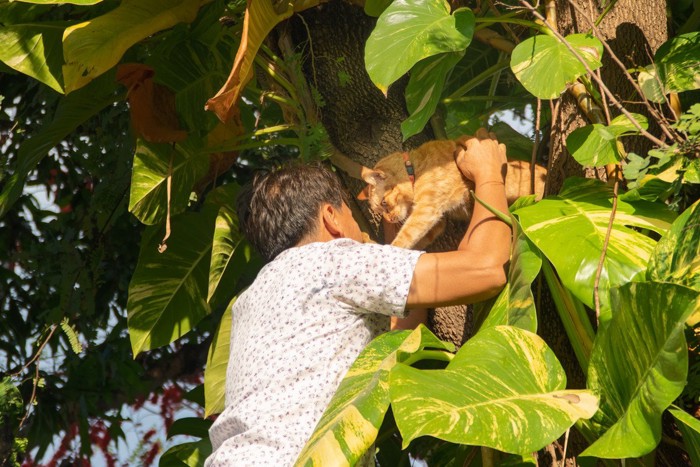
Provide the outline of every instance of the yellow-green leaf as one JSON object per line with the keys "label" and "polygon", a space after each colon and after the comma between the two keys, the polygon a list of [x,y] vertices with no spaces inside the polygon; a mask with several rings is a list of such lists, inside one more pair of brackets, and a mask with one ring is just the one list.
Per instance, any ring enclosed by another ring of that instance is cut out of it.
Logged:
{"label": "yellow-green leaf", "polygon": [[63,93],[62,85],[61,66],[63,62],[63,56],[60,44],[64,26],[56,24],[17,24],[0,28],[0,60],[10,67],[40,81],[58,92]]}
{"label": "yellow-green leaf", "polygon": [[136,43],[162,30],[167,29],[179,23],[193,21],[199,8],[209,0],[124,0],[117,8],[103,15],[67,28],[63,35],[63,45],[65,64],[63,68],[65,91],[68,93],[80,88],[117,64],[126,50]]}
{"label": "yellow-green leaf", "polygon": [[235,298],[227,308],[221,319],[219,326],[210,346],[208,354],[204,377],[205,409],[205,417],[222,412],[224,408],[225,398],[225,385],[227,365],[229,360],[230,340],[232,317],[232,308]]}

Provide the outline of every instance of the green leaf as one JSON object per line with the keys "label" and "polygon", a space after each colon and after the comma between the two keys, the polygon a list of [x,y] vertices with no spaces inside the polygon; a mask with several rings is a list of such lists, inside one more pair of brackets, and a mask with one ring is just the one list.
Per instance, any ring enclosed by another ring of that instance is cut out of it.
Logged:
{"label": "green leaf", "polygon": [[[624,157],[624,151],[618,141],[618,137],[640,133],[625,115],[620,115],[611,121],[610,125],[594,124],[584,126],[573,131],[566,139],[566,146],[576,161],[585,166],[599,167],[609,164],[619,163]],[[647,117],[637,114],[631,114],[643,129],[648,129]]]}
{"label": "green leaf", "polygon": [[654,58],[658,73],[666,92],[679,92],[700,89],[700,55],[700,32],[692,32],[674,37],[659,47]]}
{"label": "green leaf", "polygon": [[0,60],[10,67],[43,83],[60,93],[64,92],[62,86],[61,66],[63,62],[63,54],[61,46],[61,39],[64,29],[64,25],[54,24],[17,24],[0,28]]}
{"label": "green leaf", "polygon": [[132,181],[130,191],[129,209],[143,224],[152,225],[162,222],[166,217],[168,200],[167,193],[167,181],[172,157],[172,183],[170,207],[172,216],[182,212],[188,205],[193,186],[197,180],[206,174],[209,166],[209,159],[208,154],[198,151],[195,147],[196,143],[189,141],[173,146],[169,144],[149,143],[139,138],[134,157]]}
{"label": "green leaf", "polygon": [[172,447],[165,452],[161,457],[159,463],[159,467],[203,467],[206,459],[212,452],[211,441],[207,438],[198,441],[180,444]]}
{"label": "green leaf", "polygon": [[168,247],[164,253],[159,253],[157,247],[163,237],[163,229],[159,226],[147,227],[144,233],[138,264],[130,282],[127,306],[129,332],[134,356],[145,350],[150,350],[174,341],[191,330],[193,326],[210,312],[206,301],[210,258],[215,217],[217,212],[216,206],[205,205],[201,212],[180,214],[172,219],[172,234],[167,243]]}
{"label": "green leaf", "polygon": [[63,50],[66,63],[63,68],[65,91],[69,93],[82,87],[117,64],[126,50],[136,43],[162,30],[167,29],[179,23],[193,21],[201,5],[206,0],[124,0],[117,8],[103,15],[67,28],[63,36]]}
{"label": "green leaf", "polygon": [[[528,238],[539,248],[555,267],[564,285],[583,303],[592,308],[595,277],[604,243],[612,210],[612,188],[599,181],[572,177],[567,179],[559,195],[546,198],[534,205],[515,211]],[[617,209],[601,274],[600,284],[601,302],[605,305],[609,288],[629,282],[644,272],[656,242],[631,227],[638,227],[664,234],[675,216],[665,205],[641,201],[628,203],[618,199]]]}
{"label": "green leaf", "polygon": [[[548,35],[538,35],[527,39],[516,46],[511,55],[511,69],[517,78],[529,92],[541,99],[555,99],[565,90],[567,85],[586,73],[585,67],[567,47],[556,38]],[[573,34],[566,37],[567,41],[587,63],[590,68],[594,70],[600,67],[603,47],[599,40],[589,35],[583,34]]]}
{"label": "green leaf", "polygon": [[700,420],[699,420],[681,409],[674,407],[668,410],[675,418],[677,422],[677,425],[682,434],[684,447],[691,459],[693,465],[695,466],[700,465]]}
{"label": "green leaf", "polygon": [[611,290],[611,302],[614,313],[607,325],[600,328],[594,344],[588,371],[588,387],[601,397],[600,411],[592,421],[605,433],[581,455],[605,458],[619,458],[640,457],[652,451],[661,439],[661,414],[681,393],[686,382],[688,362],[688,351],[684,333],[685,321],[700,305],[700,296],[697,291],[669,283],[640,282],[628,284]]}
{"label": "green leaf", "polygon": [[421,60],[441,53],[462,51],[470,44],[474,30],[475,17],[468,8],[460,8],[450,15],[450,6],[446,0],[395,0],[382,14],[366,43],[365,52],[365,64],[370,78],[385,95],[389,86],[402,76]]}
{"label": "green leaf", "polygon": [[63,4],[86,5],[94,5],[98,3],[102,2],[102,0],[12,0],[18,2],[45,5],[58,5]]}
{"label": "green leaf", "polygon": [[651,257],[647,274],[648,279],[661,282],[670,282],[686,286],[700,291],[700,227],[700,200],[687,209],[675,220],[670,229],[658,243]]}
{"label": "green leaf", "polygon": [[[227,287],[232,287],[242,272],[243,266],[240,262],[233,261],[234,254],[243,240],[243,237],[239,231],[238,224],[238,220],[236,214],[229,207],[221,207],[217,216],[214,233],[210,271],[209,278],[209,286],[207,300],[210,302],[217,289],[222,283]],[[222,280],[226,274],[227,271],[235,273],[235,277]]]}
{"label": "green leaf", "polygon": [[404,365],[397,365],[391,372],[390,389],[392,408],[405,448],[410,441],[420,436],[430,436],[456,443],[485,446],[511,453],[524,454],[539,450],[560,436],[578,420],[590,418],[597,411],[598,401],[594,394],[584,390],[566,390],[566,376],[554,354],[537,335],[514,327],[498,326],[480,332],[468,341],[444,370],[420,370]]}
{"label": "green leaf", "polygon": [[410,116],[400,124],[404,141],[412,136],[421,132],[437,108],[447,76],[458,61],[465,55],[462,51],[433,56],[420,61],[411,69],[410,78],[405,93],[406,105]]}
{"label": "green leaf", "polygon": [[205,417],[222,412],[225,406],[225,388],[226,374],[229,357],[230,347],[230,339],[232,319],[232,308],[235,297],[228,306],[221,319],[219,326],[210,346],[208,353],[204,376],[205,408]]}
{"label": "green leaf", "polygon": [[213,422],[210,420],[203,419],[198,417],[183,417],[185,418],[180,418],[174,421],[167,431],[167,437],[170,438],[177,435],[185,435],[203,438],[208,438],[208,431]]}
{"label": "green leaf", "polygon": [[421,325],[416,330],[386,333],[373,340],[360,354],[344,378],[295,464],[299,466],[326,466],[329,460],[353,465],[373,443],[389,405],[389,390],[388,383],[389,373],[395,365],[426,348],[446,350],[453,351],[453,345],[438,340],[425,326]]}
{"label": "green leaf", "polygon": [[533,332],[537,332],[537,315],[534,297],[531,289],[531,285],[538,275],[542,265],[541,254],[535,245],[523,234],[522,229],[516,219],[511,216],[514,225],[513,230],[513,243],[507,283],[480,329],[502,325],[510,325]]}
{"label": "green leaf", "polygon": [[13,174],[6,182],[0,195],[0,218],[3,217],[22,193],[27,176],[36,166],[41,159],[48,154],[49,150],[58,144],[68,135],[84,122],[117,99],[116,90],[117,85],[115,79],[114,74],[110,73],[96,80],[84,89],[60,100],[52,121],[42,128],[29,139],[23,142],[18,151],[18,161]]}
{"label": "green leaf", "polygon": [[662,88],[662,84],[658,75],[655,64],[650,64],[639,72],[637,79],[639,85],[645,98],[653,102],[659,103],[663,103],[665,100],[664,96],[667,92]]}

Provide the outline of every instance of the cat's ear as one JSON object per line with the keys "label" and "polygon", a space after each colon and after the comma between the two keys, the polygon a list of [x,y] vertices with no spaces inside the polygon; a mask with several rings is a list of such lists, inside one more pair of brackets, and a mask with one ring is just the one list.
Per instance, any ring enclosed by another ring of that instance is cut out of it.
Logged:
{"label": "cat's ear", "polygon": [[361,201],[367,201],[369,198],[369,186],[371,185],[366,185],[361,192],[357,195],[357,199]]}
{"label": "cat's ear", "polygon": [[387,176],[383,171],[379,170],[371,170],[363,174],[363,178],[365,182],[371,185],[375,186],[386,180]]}

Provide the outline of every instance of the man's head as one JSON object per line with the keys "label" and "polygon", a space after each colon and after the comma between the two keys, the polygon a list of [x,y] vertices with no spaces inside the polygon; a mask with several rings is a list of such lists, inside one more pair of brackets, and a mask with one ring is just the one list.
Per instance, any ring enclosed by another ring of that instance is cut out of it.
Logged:
{"label": "man's head", "polygon": [[359,234],[359,228],[350,213],[346,203],[348,197],[337,176],[331,171],[321,165],[297,165],[288,165],[273,171],[256,174],[252,182],[242,190],[238,198],[238,215],[241,229],[251,243],[266,261],[272,260],[281,252],[310,239],[321,241],[343,236],[354,238]]}

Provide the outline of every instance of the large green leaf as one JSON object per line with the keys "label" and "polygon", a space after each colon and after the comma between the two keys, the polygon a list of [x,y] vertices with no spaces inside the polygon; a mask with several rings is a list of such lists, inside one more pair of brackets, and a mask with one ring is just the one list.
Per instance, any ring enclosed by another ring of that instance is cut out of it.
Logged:
{"label": "large green leaf", "polygon": [[198,441],[185,443],[176,445],[167,450],[161,457],[159,461],[159,467],[203,467],[206,459],[212,452],[212,448],[210,439],[206,438]]}
{"label": "large green leaf", "polygon": [[[610,125],[592,124],[574,130],[566,139],[566,146],[576,161],[585,166],[599,167],[620,162],[624,157],[624,153],[618,140],[619,137],[639,133],[633,123],[623,114],[610,121]],[[647,129],[648,125],[646,117],[638,114],[631,114],[642,128]]]}
{"label": "large green leaf", "polygon": [[[227,287],[232,287],[235,283],[236,276],[233,280],[222,280],[227,270],[231,270],[230,265],[235,267],[234,254],[241,243],[243,238],[238,228],[238,220],[236,215],[229,207],[221,207],[217,216],[214,233],[209,281],[209,288],[207,298],[209,302],[222,282]],[[242,270],[242,266],[234,269]]]}
{"label": "large green leaf", "polygon": [[397,363],[405,361],[426,348],[446,350],[453,351],[453,345],[438,340],[425,326],[421,325],[416,330],[386,333],[373,340],[360,354],[344,378],[295,464],[299,466],[320,466],[344,464],[353,465],[373,443],[389,405],[389,372]]}
{"label": "large green leaf", "polygon": [[61,45],[61,39],[64,29],[64,25],[54,24],[17,24],[0,28],[0,61],[18,71],[34,78],[59,92],[63,92],[62,85],[61,66],[63,62],[63,55]]}
{"label": "large green leaf", "polygon": [[390,85],[402,76],[421,60],[441,53],[462,51],[470,44],[473,35],[475,19],[471,10],[464,8],[458,9],[451,15],[449,3],[444,0],[395,0],[380,16],[375,27],[366,43],[365,52],[365,64],[370,78],[380,90],[386,94]]}
{"label": "large green leaf", "polygon": [[411,71],[409,81],[405,93],[406,105],[410,116],[401,123],[402,136],[404,140],[422,131],[428,121],[434,113],[440,99],[446,78],[454,66],[463,56],[465,52],[459,52],[445,53],[427,58],[416,64]]}
{"label": "large green leaf", "polygon": [[597,411],[598,400],[591,392],[583,390],[566,390],[566,376],[554,354],[536,334],[509,326],[497,326],[480,332],[468,341],[445,370],[421,370],[399,364],[391,371],[390,392],[393,412],[405,446],[412,440],[420,436],[430,436],[461,444],[481,445],[516,454],[524,454],[539,450],[560,436],[578,420],[590,418]]}
{"label": "large green leaf", "polygon": [[[587,306],[593,307],[595,278],[605,239],[612,210],[612,188],[597,180],[568,178],[558,196],[546,198],[534,205],[515,211],[527,236],[539,248],[555,267],[564,285]],[[644,272],[656,242],[631,227],[638,227],[664,233],[675,216],[665,205],[640,201],[629,204],[619,199],[600,279],[601,303],[605,305],[609,288],[629,282]]]}
{"label": "large green leaf", "polygon": [[102,2],[102,0],[12,0],[18,2],[44,5],[55,4],[64,4],[87,5],[93,5]]}
{"label": "large green leaf", "polygon": [[[511,69],[517,78],[529,92],[541,99],[555,99],[565,90],[567,85],[586,73],[585,67],[567,47],[556,38],[548,35],[538,35],[529,38],[517,45],[511,55]],[[601,66],[601,59],[603,52],[603,47],[599,40],[590,35],[580,34],[573,34],[566,37],[567,41],[587,63],[590,68],[594,70]]]}
{"label": "large green leaf", "polygon": [[677,36],[660,46],[655,55],[654,59],[661,81],[664,85],[665,92],[679,92],[696,89],[700,89],[700,55],[700,32],[693,32]]}
{"label": "large green leaf", "polygon": [[42,128],[30,138],[22,143],[18,151],[18,160],[12,176],[7,180],[0,196],[0,217],[4,216],[12,205],[22,193],[27,176],[50,150],[81,124],[117,99],[116,90],[117,85],[113,73],[105,75],[80,91],[65,97],[60,100],[52,121]]}
{"label": "large green leaf", "polygon": [[661,438],[661,417],[663,412],[681,393],[686,383],[688,360],[687,344],[684,335],[685,321],[700,305],[700,294],[692,289],[669,283],[640,282],[627,284],[611,291],[611,301],[614,312],[611,321],[599,329],[590,360],[588,375],[588,387],[601,397],[600,411],[593,420],[602,436],[581,455],[605,458],[626,458],[643,456],[655,448]]}
{"label": "large green leaf", "polygon": [[700,291],[700,227],[700,201],[698,201],[687,209],[675,220],[667,234],[659,241],[650,259],[647,277],[651,280],[662,282],[671,282],[683,285]]}
{"label": "large green leaf", "polygon": [[225,386],[227,366],[229,360],[231,327],[232,321],[232,308],[235,298],[228,306],[221,319],[219,326],[210,346],[208,353],[204,376],[205,410],[205,417],[222,412],[225,406]]}
{"label": "large green leaf", "polygon": [[125,51],[136,43],[162,30],[167,29],[181,22],[191,22],[195,18],[200,6],[208,0],[124,0],[117,8],[99,17],[77,24],[66,29],[63,36],[63,50],[66,63],[63,67],[65,90],[68,93],[80,88],[118,63]]}
{"label": "large green leaf", "polygon": [[523,234],[522,229],[516,219],[512,218],[513,222],[514,237],[507,283],[480,329],[502,325],[510,325],[533,332],[537,332],[537,314],[534,297],[531,289],[531,285],[538,275],[542,265],[541,254],[535,245]]}
{"label": "large green leaf", "polygon": [[138,263],[129,286],[129,293],[127,305],[129,332],[134,355],[170,343],[190,331],[196,323],[209,313],[209,307],[206,301],[210,258],[215,218],[218,210],[215,205],[205,205],[201,211],[184,213],[172,218],[172,234],[167,242],[168,248],[162,253],[158,253],[158,245],[163,237],[163,229],[159,226],[147,227],[143,236]]}
{"label": "large green leaf", "polygon": [[172,184],[170,202],[171,215],[175,215],[187,207],[193,187],[196,181],[206,174],[209,164],[209,157],[207,153],[197,149],[198,143],[190,141],[175,145],[152,143],[139,139],[134,157],[132,182],[130,189],[129,210],[143,223],[149,225],[160,223],[164,220],[167,212],[168,197],[167,192],[167,181],[172,158]]}
{"label": "large green leaf", "polygon": [[680,409],[674,407],[668,410],[675,418],[677,422],[677,425],[683,436],[684,447],[691,459],[693,466],[700,466],[700,420]]}

